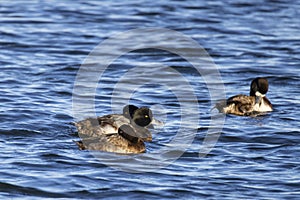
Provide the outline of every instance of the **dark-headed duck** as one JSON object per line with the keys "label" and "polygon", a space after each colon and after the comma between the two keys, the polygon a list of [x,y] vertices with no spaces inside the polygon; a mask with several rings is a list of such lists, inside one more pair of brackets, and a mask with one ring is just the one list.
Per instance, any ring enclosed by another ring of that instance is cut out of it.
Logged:
{"label": "dark-headed duck", "polygon": [[269,112],[273,110],[272,104],[270,102],[265,95],[268,91],[268,80],[264,78],[258,77],[253,80],[251,84],[250,91],[250,96],[240,94],[235,96],[231,97],[225,101],[220,102],[216,104],[215,108],[216,108],[221,112],[228,114],[233,114],[243,116],[248,116],[254,114],[265,112]]}

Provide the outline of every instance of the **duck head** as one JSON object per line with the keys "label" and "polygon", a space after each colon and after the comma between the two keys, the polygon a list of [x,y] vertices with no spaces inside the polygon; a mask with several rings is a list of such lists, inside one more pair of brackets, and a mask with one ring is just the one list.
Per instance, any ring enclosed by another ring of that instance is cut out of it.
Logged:
{"label": "duck head", "polygon": [[256,78],[252,81],[250,89],[250,96],[263,97],[265,96],[268,91],[268,81],[267,79],[258,77],[259,78]]}
{"label": "duck head", "polygon": [[126,118],[131,119],[133,118],[134,113],[138,108],[137,106],[131,105],[126,105],[123,109],[123,114]]}
{"label": "duck head", "polygon": [[123,115],[127,118],[134,122],[137,125],[143,127],[150,127],[150,129],[152,125],[163,126],[163,122],[160,121],[154,118],[152,112],[149,108],[145,107],[138,108],[137,106],[131,105],[126,105],[123,109]]}
{"label": "duck head", "polygon": [[118,128],[118,134],[132,143],[137,143],[140,141],[150,141],[152,140],[152,136],[150,131],[148,129],[141,127],[136,130],[131,126],[126,124],[125,124]]}
{"label": "duck head", "polygon": [[128,125],[121,125],[123,126],[119,127],[118,132],[118,134],[132,143],[137,143],[139,138],[136,135],[136,133],[133,128]]}
{"label": "duck head", "polygon": [[134,112],[133,119],[133,121],[139,126],[145,127],[149,125],[152,121],[153,120],[153,116],[152,112],[149,108],[143,107],[142,107],[138,109]]}

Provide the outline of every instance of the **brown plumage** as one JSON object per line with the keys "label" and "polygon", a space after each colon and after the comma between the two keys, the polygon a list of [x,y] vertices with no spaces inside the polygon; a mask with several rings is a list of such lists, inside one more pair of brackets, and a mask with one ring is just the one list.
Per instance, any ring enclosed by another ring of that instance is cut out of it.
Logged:
{"label": "brown plumage", "polygon": [[119,128],[118,133],[115,133],[94,137],[85,138],[80,141],[76,142],[80,150],[89,150],[102,151],[118,153],[123,154],[133,154],[142,153],[146,151],[145,145],[143,140],[137,137],[135,131],[129,126],[127,125],[123,125]]}
{"label": "brown plumage", "polygon": [[[152,136],[151,132],[146,128],[154,119],[151,110],[147,108],[138,108],[132,105],[124,106],[123,114],[115,114],[107,115],[100,117],[92,118],[88,118],[84,120],[74,123],[82,140],[77,142],[78,148],[82,150],[86,149],[91,150],[105,151],[119,153],[141,153],[146,151],[144,141],[152,141]],[[155,120],[156,123],[160,121]]]}

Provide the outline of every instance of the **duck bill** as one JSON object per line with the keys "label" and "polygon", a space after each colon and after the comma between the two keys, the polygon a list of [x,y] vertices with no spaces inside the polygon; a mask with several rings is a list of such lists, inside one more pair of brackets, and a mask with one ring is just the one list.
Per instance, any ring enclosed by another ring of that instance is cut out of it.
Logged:
{"label": "duck bill", "polygon": [[156,127],[160,127],[164,126],[164,123],[161,121],[154,118],[152,118],[152,120],[150,124],[149,123],[148,128],[154,129]]}

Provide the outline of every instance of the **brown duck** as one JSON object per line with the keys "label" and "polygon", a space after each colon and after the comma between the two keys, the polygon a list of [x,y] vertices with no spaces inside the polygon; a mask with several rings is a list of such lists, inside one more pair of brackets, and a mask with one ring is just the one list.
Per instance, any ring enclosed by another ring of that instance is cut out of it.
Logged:
{"label": "brown duck", "polygon": [[76,142],[80,149],[85,150],[83,149],[105,151],[119,153],[140,153],[145,152],[145,141],[152,141],[152,135],[147,127],[153,124],[157,125],[161,125],[161,122],[153,118],[152,112],[149,108],[143,107],[139,108],[133,105],[128,105],[123,108],[123,114],[113,114],[95,118],[89,118],[75,123],[80,137],[82,138],[82,141]]}

